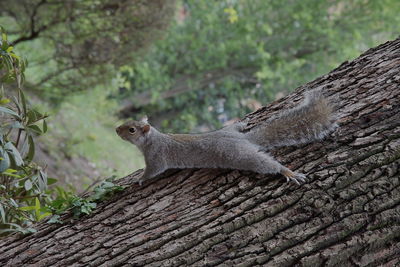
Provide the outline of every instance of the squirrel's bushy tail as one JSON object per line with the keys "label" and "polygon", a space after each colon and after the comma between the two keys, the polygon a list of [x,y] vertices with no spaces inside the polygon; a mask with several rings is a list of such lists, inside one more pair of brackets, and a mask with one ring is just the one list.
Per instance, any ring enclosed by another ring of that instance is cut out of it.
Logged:
{"label": "squirrel's bushy tail", "polygon": [[313,90],[315,91],[310,91],[305,94],[305,100],[299,106],[283,112],[267,120],[260,125],[250,130],[247,134],[248,140],[252,142],[270,149],[270,148],[284,146],[307,143],[324,138],[329,133],[337,127],[336,120],[334,113],[334,105],[328,101],[328,99],[323,96],[320,90]]}

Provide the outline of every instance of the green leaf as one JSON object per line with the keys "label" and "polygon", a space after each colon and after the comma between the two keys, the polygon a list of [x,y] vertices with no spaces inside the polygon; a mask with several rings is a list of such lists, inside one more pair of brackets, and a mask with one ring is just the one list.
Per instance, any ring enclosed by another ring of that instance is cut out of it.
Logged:
{"label": "green leaf", "polygon": [[[9,55],[17,60],[17,63],[20,59],[20,57],[15,54],[11,52],[10,54],[9,52]],[[12,49],[13,47],[10,46],[7,50],[10,48]],[[19,65],[18,63],[17,65]]]}
{"label": "green leaf", "polygon": [[5,63],[8,71],[11,71],[13,69],[13,65],[12,58],[7,55],[3,57]]}
{"label": "green leaf", "polygon": [[2,204],[0,202],[0,216],[2,220],[2,223],[6,223],[6,221],[5,212]]}
{"label": "green leaf", "polygon": [[20,88],[19,91],[18,90],[21,99],[23,110],[23,114],[26,114],[27,112],[26,103],[26,99],[24,94],[22,90]]}
{"label": "green leaf", "polygon": [[40,215],[40,209],[41,207],[39,199],[36,196],[35,201],[35,216],[37,221],[39,221]]}
{"label": "green leaf", "polygon": [[7,41],[6,37],[7,38],[6,34],[4,32],[2,35],[2,39],[5,41],[2,41],[2,45],[1,49],[4,51],[6,51],[9,45],[8,45]]}
{"label": "green leaf", "polygon": [[92,202],[89,202],[85,203],[85,204],[81,206],[81,212],[88,215],[89,214],[96,208],[97,204]]}
{"label": "green leaf", "polygon": [[59,215],[54,215],[46,222],[49,223],[57,223],[61,224],[64,222],[60,220],[61,216]]}
{"label": "green leaf", "polygon": [[5,149],[9,151],[10,155],[14,158],[15,162],[16,165],[19,166],[23,165],[24,163],[22,158],[19,152],[16,147],[11,143],[13,142],[7,142],[4,147]]}
{"label": "green leaf", "polygon": [[[7,44],[8,43],[7,40],[7,34],[5,33],[3,28],[1,26],[1,30],[0,28],[2,35],[2,42]],[[2,49],[5,50],[7,49]]]}
{"label": "green leaf", "polygon": [[28,162],[31,162],[34,156],[35,152],[35,145],[33,139],[33,138],[30,134],[28,137],[28,141],[29,149],[27,154],[26,159]]}
{"label": "green leaf", "polygon": [[5,174],[5,175],[17,178],[21,178],[22,176],[10,173],[4,172],[2,173]]}
{"label": "green leaf", "polygon": [[40,214],[38,218],[38,222],[39,221],[48,216],[52,215],[53,214],[49,212],[45,212],[45,213]]}
{"label": "green leaf", "polygon": [[11,204],[12,205],[16,208],[20,207],[19,206],[16,201],[12,198],[9,199],[9,200]]}
{"label": "green leaf", "polygon": [[10,165],[10,160],[7,152],[1,147],[0,148],[0,155],[2,158],[2,160],[0,160],[0,173],[1,173],[8,169]]}
{"label": "green leaf", "polygon": [[47,175],[44,171],[40,170],[39,173],[38,180],[38,184],[41,191],[45,191],[47,188]]}
{"label": "green leaf", "polygon": [[24,228],[17,224],[13,223],[6,223],[4,224],[9,225],[15,227],[15,229],[9,228],[11,229],[4,229],[0,230],[0,233],[13,232],[19,232],[23,234],[29,234],[37,232],[37,230],[33,228]]}
{"label": "green leaf", "polygon": [[27,114],[28,120],[27,125],[28,123],[28,125],[33,123],[37,121],[38,120],[38,116],[36,112],[34,111],[36,110],[28,110],[26,114]]}
{"label": "green leaf", "polygon": [[26,180],[24,184],[24,187],[26,191],[27,191],[31,190],[33,186],[31,181],[30,180]]}
{"label": "green leaf", "polygon": [[19,178],[21,178],[21,176],[14,173],[18,172],[17,171],[13,169],[7,169],[7,170],[3,172],[3,174],[14,177]]}
{"label": "green leaf", "polygon": [[19,232],[15,229],[0,229],[0,234],[11,233]]}
{"label": "green leaf", "polygon": [[36,209],[36,206],[26,206],[24,207],[19,207],[20,210],[25,211],[31,211]]}
{"label": "green leaf", "polygon": [[55,224],[55,223],[59,224],[63,224],[63,223],[60,219],[61,216],[59,215],[54,215],[46,222],[50,224]]}
{"label": "green leaf", "polygon": [[24,127],[20,122],[16,121],[15,121],[8,127],[18,129],[24,129]]}
{"label": "green leaf", "polygon": [[11,100],[7,98],[4,98],[0,99],[0,105],[4,105],[9,103],[10,101]]}
{"label": "green leaf", "polygon": [[0,112],[7,113],[15,117],[20,119],[20,118],[19,114],[18,114],[12,110],[4,107],[0,107]]}
{"label": "green leaf", "polygon": [[21,73],[23,74],[24,73],[26,68],[28,64],[28,61],[26,59],[22,59],[21,62]]}
{"label": "green leaf", "polygon": [[37,232],[37,230],[33,228],[24,228],[17,224],[13,223],[5,223],[5,225],[9,225],[15,227],[15,229],[9,228],[11,229],[2,229],[1,228],[0,233],[14,232],[18,232],[24,234],[29,234]]}
{"label": "green leaf", "polygon": [[56,183],[58,180],[54,178],[49,177],[48,179],[47,177],[47,185],[51,185]]}
{"label": "green leaf", "polygon": [[46,120],[43,120],[43,133],[46,133],[48,129],[47,125]]}
{"label": "green leaf", "polygon": [[18,230],[23,228],[19,225],[14,223],[6,223],[4,224],[9,225],[14,227]]}
{"label": "green leaf", "polygon": [[25,234],[30,234],[38,232],[37,231],[37,230],[33,228],[29,228],[29,226],[27,229],[26,227],[22,233]]}
{"label": "green leaf", "polygon": [[42,135],[42,130],[36,125],[32,124],[34,125],[29,125],[28,128],[33,132],[40,135],[41,133]]}

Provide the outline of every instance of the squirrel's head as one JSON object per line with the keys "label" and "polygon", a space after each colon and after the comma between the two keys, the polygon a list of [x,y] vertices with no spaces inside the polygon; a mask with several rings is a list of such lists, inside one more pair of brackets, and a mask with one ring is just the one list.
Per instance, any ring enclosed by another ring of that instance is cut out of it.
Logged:
{"label": "squirrel's head", "polygon": [[134,144],[140,148],[145,142],[146,141],[146,137],[150,134],[151,128],[150,124],[146,120],[138,121],[131,120],[123,124],[116,128],[116,131],[119,136],[124,140],[125,140]]}

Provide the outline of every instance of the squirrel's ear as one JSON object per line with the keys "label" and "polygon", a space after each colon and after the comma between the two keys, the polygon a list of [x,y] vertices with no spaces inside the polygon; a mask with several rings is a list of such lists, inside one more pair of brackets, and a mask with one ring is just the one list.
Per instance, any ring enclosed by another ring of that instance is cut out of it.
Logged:
{"label": "squirrel's ear", "polygon": [[150,130],[150,125],[148,124],[144,125],[142,128],[142,132],[144,133],[148,133]]}
{"label": "squirrel's ear", "polygon": [[144,118],[143,116],[140,121],[146,123],[148,123],[148,118],[145,114]]}

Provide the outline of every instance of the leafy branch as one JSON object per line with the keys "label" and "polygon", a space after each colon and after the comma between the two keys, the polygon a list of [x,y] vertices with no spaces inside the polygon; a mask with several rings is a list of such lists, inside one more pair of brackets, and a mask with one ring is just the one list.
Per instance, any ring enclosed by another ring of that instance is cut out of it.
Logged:
{"label": "leafy branch", "polygon": [[[48,193],[48,186],[56,181],[54,178],[48,178],[45,170],[33,161],[35,152],[35,140],[37,136],[47,132],[47,125],[46,120],[48,116],[30,107],[22,88],[25,78],[24,72],[27,66],[27,61],[14,53],[14,48],[8,41],[4,28],[0,26],[0,88],[0,116],[1,120],[0,127],[0,235],[14,232],[27,233],[35,232],[30,226],[33,222],[41,220],[52,214],[45,209],[45,203],[51,199]],[[10,89],[7,94],[3,91],[5,86]]]}

